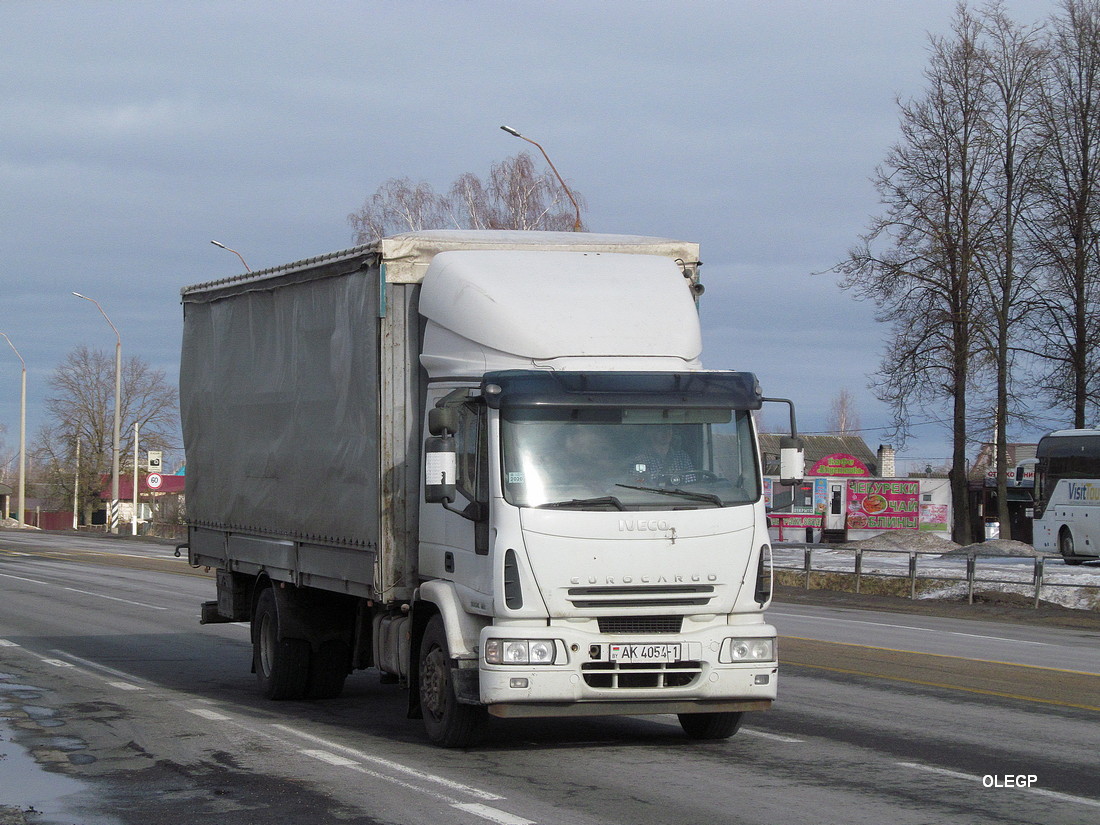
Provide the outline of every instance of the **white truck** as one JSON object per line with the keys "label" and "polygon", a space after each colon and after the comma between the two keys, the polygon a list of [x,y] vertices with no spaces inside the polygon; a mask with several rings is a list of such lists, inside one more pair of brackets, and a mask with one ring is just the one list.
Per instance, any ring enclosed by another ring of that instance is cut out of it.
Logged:
{"label": "white truck", "polygon": [[777,694],[776,630],[763,619],[771,594],[770,551],[752,412],[771,399],[789,404],[792,436],[784,446],[788,481],[801,476],[793,403],[763,397],[752,373],[702,370],[697,245],[664,239],[579,233],[436,231],[395,236],[349,250],[183,289],[184,325],[180,385],[186,464],[189,563],[216,569],[217,599],[202,605],[202,622],[251,622],[253,665],[261,691],[272,700],[337,696],[350,672],[368,667],[409,689],[409,717],[422,717],[430,740],[447,747],[477,743],[489,718],[677,713],[686,735],[707,740],[733,735],[745,711],[768,709]]}

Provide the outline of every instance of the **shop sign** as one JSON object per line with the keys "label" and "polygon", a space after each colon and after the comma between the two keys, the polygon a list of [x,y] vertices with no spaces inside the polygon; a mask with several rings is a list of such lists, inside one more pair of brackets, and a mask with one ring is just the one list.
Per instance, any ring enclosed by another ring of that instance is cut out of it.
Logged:
{"label": "shop sign", "polygon": [[819,459],[811,468],[808,475],[813,476],[842,477],[870,477],[871,473],[863,462],[853,456],[846,454],[832,454]]}
{"label": "shop sign", "polygon": [[850,480],[847,486],[847,529],[852,530],[918,530],[920,526],[920,483],[916,480],[874,480],[860,481]]}

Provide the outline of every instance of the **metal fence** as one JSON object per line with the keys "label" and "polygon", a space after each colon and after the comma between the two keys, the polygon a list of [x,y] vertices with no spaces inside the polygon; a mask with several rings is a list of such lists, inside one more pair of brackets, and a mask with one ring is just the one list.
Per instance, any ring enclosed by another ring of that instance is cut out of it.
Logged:
{"label": "metal fence", "polygon": [[[801,565],[774,563],[774,570],[786,570],[804,573],[804,588],[810,590],[811,573],[844,574],[855,575],[855,593],[860,593],[863,577],[909,579],[909,598],[916,599],[917,580],[956,582],[966,582],[969,603],[973,604],[976,585],[1001,585],[1030,586],[1033,594],[1033,607],[1039,607],[1042,586],[1100,589],[1100,584],[1068,581],[1051,581],[1047,579],[1046,565],[1047,559],[1062,560],[1057,556],[1007,556],[1000,554],[971,553],[964,557],[965,561],[965,576],[953,575],[942,567],[921,573],[918,563],[921,557],[934,558],[943,563],[944,553],[935,551],[873,549],[854,549],[852,569],[833,566],[813,568],[814,551],[830,549],[805,545]],[[1033,562],[1030,580],[1023,578],[991,578],[979,575],[979,559],[1027,559]],[[908,556],[908,572],[897,572],[879,570],[864,572],[864,558],[869,555]],[[773,552],[781,548],[775,547]]]}

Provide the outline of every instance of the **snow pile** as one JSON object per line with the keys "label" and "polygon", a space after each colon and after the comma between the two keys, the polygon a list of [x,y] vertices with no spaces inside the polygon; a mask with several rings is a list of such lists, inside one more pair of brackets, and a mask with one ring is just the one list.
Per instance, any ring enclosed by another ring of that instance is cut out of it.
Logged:
{"label": "snow pile", "polygon": [[972,554],[980,556],[1001,557],[1030,557],[1051,556],[1051,554],[1036,551],[1032,545],[1014,540],[995,539],[972,544],[947,551],[943,556],[966,556]]}
{"label": "snow pile", "polygon": [[38,528],[28,524],[20,525],[17,519],[11,518],[0,519],[0,528],[18,528],[36,530],[40,528]]}
{"label": "snow pile", "polygon": [[947,538],[928,532],[898,530],[884,532],[869,538],[837,545],[839,549],[856,550],[892,550],[909,552],[913,551],[923,553],[944,553],[958,549],[959,545]]}

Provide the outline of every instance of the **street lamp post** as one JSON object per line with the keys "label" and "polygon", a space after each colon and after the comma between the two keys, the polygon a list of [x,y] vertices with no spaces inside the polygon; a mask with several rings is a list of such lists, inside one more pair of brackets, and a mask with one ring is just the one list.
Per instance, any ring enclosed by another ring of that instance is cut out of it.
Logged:
{"label": "street lamp post", "polygon": [[251,273],[252,271],[241,254],[237,251],[228,247],[216,240],[211,240],[211,244],[212,244],[218,247],[234,253],[240,260],[246,271]]}
{"label": "street lamp post", "polygon": [[80,462],[80,434],[77,432],[75,450],[76,470],[74,480],[73,505],[73,531],[78,530],[79,526],[79,494]]}
{"label": "street lamp post", "polygon": [[569,188],[560,174],[541,145],[535,141],[523,135],[518,131],[503,124],[500,128],[507,133],[523,140],[537,147],[554,173],[570,200],[574,208],[576,216],[573,231],[580,231],[582,226],[580,211],[578,204]]}
{"label": "street lamp post", "polygon": [[23,528],[25,515],[26,459],[25,431],[26,427],[26,368],[24,360],[8,336],[0,332],[22,363],[21,379],[20,430],[20,441],[19,450],[20,454],[19,469],[18,508],[18,526]]}
{"label": "street lamp post", "polygon": [[73,296],[92,302],[100,312],[116,334],[115,369],[115,390],[113,432],[112,483],[111,500],[108,512],[108,532],[118,534],[119,487],[120,441],[121,381],[121,338],[118,330],[97,301],[74,291]]}

